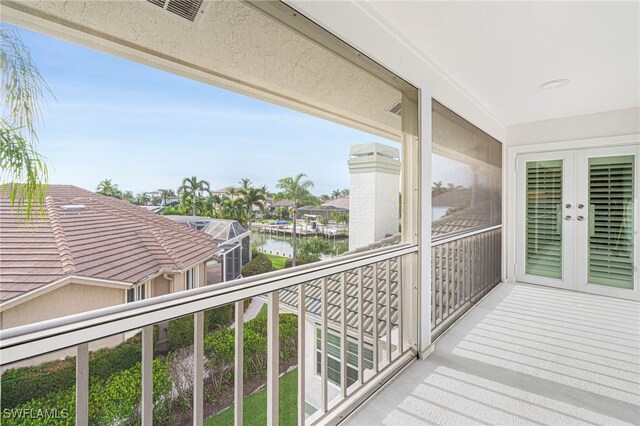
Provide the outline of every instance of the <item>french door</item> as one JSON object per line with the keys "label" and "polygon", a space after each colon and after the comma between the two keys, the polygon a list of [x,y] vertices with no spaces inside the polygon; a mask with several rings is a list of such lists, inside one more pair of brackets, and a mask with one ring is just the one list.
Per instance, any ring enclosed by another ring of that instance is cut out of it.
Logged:
{"label": "french door", "polygon": [[572,150],[518,155],[516,168],[517,182],[517,208],[516,277],[517,281],[551,286],[629,299],[640,300],[638,288],[638,226],[640,222],[638,203],[639,186],[638,165],[640,146]]}

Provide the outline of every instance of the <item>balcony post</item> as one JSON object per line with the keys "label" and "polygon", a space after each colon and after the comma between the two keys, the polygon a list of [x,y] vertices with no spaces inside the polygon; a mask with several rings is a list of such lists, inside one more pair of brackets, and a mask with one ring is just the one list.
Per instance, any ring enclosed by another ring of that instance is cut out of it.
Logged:
{"label": "balcony post", "polygon": [[306,417],[305,412],[306,397],[305,396],[305,375],[306,367],[305,363],[306,357],[306,344],[305,340],[306,336],[306,287],[304,283],[299,286],[298,293],[298,307],[299,311],[298,316],[298,425],[304,426]]}
{"label": "balcony post", "polygon": [[142,395],[141,399],[142,407],[142,426],[152,426],[153,420],[153,325],[143,327],[142,334]]}
{"label": "balcony post", "polygon": [[194,346],[193,397],[194,402],[193,409],[193,422],[194,426],[199,426],[203,424],[203,398],[204,394],[203,387],[203,374],[204,352],[204,312],[199,312],[194,314]]}
{"label": "balcony post", "polygon": [[279,291],[274,291],[268,294],[267,328],[267,424],[277,426],[279,414]]}
{"label": "balcony post", "polygon": [[84,343],[77,346],[76,365],[76,426],[88,425],[88,406],[89,384],[89,358],[88,343]]}
{"label": "balcony post", "polygon": [[235,343],[234,390],[234,422],[235,426],[241,426],[243,423],[243,397],[244,393],[243,386],[244,379],[243,374],[244,359],[243,346],[244,338],[243,334],[244,320],[244,300],[241,300],[235,303]]}

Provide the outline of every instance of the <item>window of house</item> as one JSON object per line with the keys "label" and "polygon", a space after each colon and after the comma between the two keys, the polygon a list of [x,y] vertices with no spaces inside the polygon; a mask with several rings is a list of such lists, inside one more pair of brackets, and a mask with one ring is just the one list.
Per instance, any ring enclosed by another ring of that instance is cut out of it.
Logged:
{"label": "window of house", "polygon": [[[329,381],[338,386],[341,384],[341,340],[340,333],[329,329],[327,333],[328,337],[327,345],[328,377]],[[359,346],[357,340],[347,336],[347,386],[350,386],[358,380],[358,352]],[[322,341],[322,333],[320,327],[316,327],[316,332],[316,372],[319,376],[322,371],[322,356],[321,347]],[[373,369],[373,350],[371,344],[364,343],[364,369]]]}
{"label": "window of house", "polygon": [[133,287],[127,290],[127,303],[133,302],[135,301],[144,300],[146,296],[146,283],[145,283]]}
{"label": "window of house", "polygon": [[194,267],[187,270],[186,275],[186,289],[188,290],[193,289],[197,287],[197,267]]}

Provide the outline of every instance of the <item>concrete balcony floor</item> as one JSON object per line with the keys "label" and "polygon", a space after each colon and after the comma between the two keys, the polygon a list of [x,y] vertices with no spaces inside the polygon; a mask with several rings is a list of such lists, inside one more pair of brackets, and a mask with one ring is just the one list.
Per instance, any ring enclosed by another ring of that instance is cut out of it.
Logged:
{"label": "concrete balcony floor", "polygon": [[574,424],[640,424],[640,303],[531,285],[501,284],[437,341],[435,350],[427,360],[414,362],[355,412],[347,421],[347,425],[488,424],[516,425],[521,424],[555,425]]}

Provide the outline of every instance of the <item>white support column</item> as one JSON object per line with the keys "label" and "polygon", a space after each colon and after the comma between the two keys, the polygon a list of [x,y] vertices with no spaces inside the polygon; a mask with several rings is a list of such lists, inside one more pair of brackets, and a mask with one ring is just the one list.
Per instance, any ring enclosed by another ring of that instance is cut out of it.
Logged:
{"label": "white support column", "polygon": [[141,398],[142,408],[142,426],[152,426],[153,420],[153,325],[143,327],[142,334],[142,394]]}
{"label": "white support column", "polygon": [[194,404],[193,407],[193,422],[194,426],[201,426],[203,423],[203,404],[204,396],[203,383],[204,377],[203,373],[204,355],[204,312],[199,312],[194,315],[194,346],[193,397]]}
{"label": "white support column", "polygon": [[88,343],[84,343],[77,346],[76,363],[76,426],[83,426],[88,425],[88,410],[89,388],[89,356]]}
{"label": "white support column", "polygon": [[305,284],[299,285],[298,294],[298,306],[299,310],[298,315],[298,425],[304,426],[306,417],[305,412],[306,399],[305,392],[305,381],[306,367],[305,363],[306,359],[306,344],[305,340],[306,334],[306,289]]}
{"label": "white support column", "polygon": [[267,425],[277,426],[279,421],[278,417],[279,411],[279,292],[275,291],[268,294],[267,331],[267,412]]}
{"label": "white support column", "polygon": [[243,331],[244,323],[244,300],[241,300],[235,303],[235,354],[234,361],[235,365],[234,370],[234,424],[237,426],[241,426],[243,423],[243,395],[244,397],[243,383],[244,379],[243,374],[244,357],[243,348],[244,335]]}

